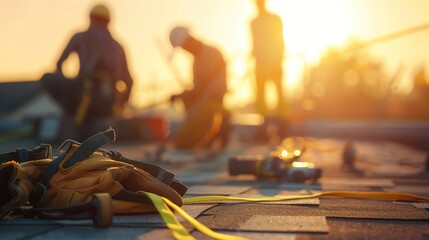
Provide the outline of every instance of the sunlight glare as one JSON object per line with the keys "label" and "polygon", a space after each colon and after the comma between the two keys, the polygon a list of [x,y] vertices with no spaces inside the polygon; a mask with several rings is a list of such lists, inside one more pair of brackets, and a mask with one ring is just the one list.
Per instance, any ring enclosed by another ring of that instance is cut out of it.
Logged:
{"label": "sunlight glare", "polygon": [[292,165],[292,167],[297,168],[314,168],[314,163],[308,162],[293,162]]}
{"label": "sunlight glare", "polygon": [[[285,65],[288,76],[293,78],[287,80],[288,84],[296,87],[300,79],[299,75],[302,71],[304,63],[312,64],[316,63],[327,47],[336,44],[341,44],[351,33],[354,22],[353,16],[346,15],[345,8],[352,8],[350,2],[337,0],[325,1],[318,1],[303,0],[299,1],[269,1],[267,7],[273,12],[279,15],[283,19],[284,36],[286,48],[286,63]],[[295,64],[289,64],[292,60]]]}

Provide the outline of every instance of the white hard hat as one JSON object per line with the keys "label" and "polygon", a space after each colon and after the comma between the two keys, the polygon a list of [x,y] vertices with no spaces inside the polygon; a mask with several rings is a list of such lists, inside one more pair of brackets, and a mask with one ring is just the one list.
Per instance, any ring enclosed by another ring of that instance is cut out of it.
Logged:
{"label": "white hard hat", "polygon": [[172,45],[174,47],[182,46],[185,43],[189,36],[189,29],[185,27],[179,26],[180,27],[176,27],[171,30],[169,38]]}

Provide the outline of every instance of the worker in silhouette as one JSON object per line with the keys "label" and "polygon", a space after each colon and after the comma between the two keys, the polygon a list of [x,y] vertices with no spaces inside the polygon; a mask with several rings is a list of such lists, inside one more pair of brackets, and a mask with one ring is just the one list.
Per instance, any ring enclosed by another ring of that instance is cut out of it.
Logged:
{"label": "worker in silhouette", "polygon": [[[256,107],[258,112],[263,115],[267,123],[274,122],[279,131],[284,132],[280,134],[285,135],[286,122],[288,111],[285,100],[283,88],[283,71],[282,64],[285,47],[283,35],[283,23],[279,16],[269,12],[266,8],[265,4],[265,0],[255,0],[258,12],[257,16],[251,21],[252,45],[253,43],[252,54],[255,60],[255,69],[256,103]],[[266,86],[270,81],[274,84],[277,97],[277,105],[273,114],[267,105],[266,98]],[[263,136],[267,129],[260,129],[263,134],[259,137],[264,138],[269,136]],[[269,126],[262,126],[265,128]]]}
{"label": "worker in silhouette", "polygon": [[256,99],[258,111],[265,116],[268,114],[268,109],[265,97],[265,86],[268,81],[272,81],[275,84],[278,101],[278,108],[284,107],[284,98],[282,80],[283,74],[282,63],[284,52],[283,25],[280,17],[267,11],[264,0],[255,0],[258,11],[258,15],[251,21],[251,28],[253,44],[252,54],[255,60],[255,74],[257,94]]}
{"label": "worker in silhouette", "polygon": [[[91,10],[89,15],[90,21],[89,28],[85,31],[74,34],[63,51],[56,65],[56,72],[45,74],[41,79],[43,84],[51,95],[59,104],[63,108],[65,115],[65,119],[71,120],[73,124],[69,124],[65,127],[75,128],[78,140],[83,140],[97,132],[104,130],[111,125],[111,121],[114,116],[120,112],[128,101],[133,83],[133,79],[130,75],[127,64],[125,53],[123,48],[112,36],[108,28],[109,23],[111,19],[109,9],[103,5],[96,5]],[[64,76],[62,68],[63,63],[69,56],[72,52],[77,53],[80,64],[79,72],[76,78],[71,79]]]}
{"label": "worker in silhouette", "polygon": [[230,114],[225,108],[223,102],[224,95],[227,91],[226,74],[226,64],[221,52],[217,49],[204,43],[191,35],[188,28],[180,26],[172,29],[169,36],[171,44],[174,48],[180,47],[189,53],[193,56],[193,88],[171,97],[172,101],[180,100],[184,103],[186,114],[186,120],[173,138],[174,147],[181,148],[206,147],[218,139],[223,147],[228,139],[230,127]]}

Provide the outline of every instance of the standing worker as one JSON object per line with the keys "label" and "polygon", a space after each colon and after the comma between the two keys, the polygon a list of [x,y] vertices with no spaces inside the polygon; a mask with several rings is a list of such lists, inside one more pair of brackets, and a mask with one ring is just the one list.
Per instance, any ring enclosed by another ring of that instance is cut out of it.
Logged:
{"label": "standing worker", "polygon": [[223,101],[224,96],[227,91],[226,76],[226,64],[220,51],[213,47],[205,44],[198,40],[189,33],[189,29],[185,27],[174,27],[170,33],[170,41],[173,47],[180,47],[190,53],[194,57],[193,66],[193,88],[171,97],[172,102],[178,99],[183,101],[186,113],[186,117],[185,121],[174,137],[173,142],[176,148],[207,147],[217,139],[221,140],[221,145],[224,146],[228,139],[230,128],[230,116],[228,111],[224,108]]}
{"label": "standing worker", "polygon": [[[95,133],[106,129],[115,115],[119,113],[128,101],[133,83],[133,80],[130,75],[123,47],[111,36],[108,27],[110,20],[110,13],[107,7],[103,5],[96,5],[91,10],[89,15],[90,19],[89,27],[86,31],[77,33],[70,40],[59,59],[57,63],[57,69],[55,73],[49,73],[44,75],[41,80],[43,84],[51,95],[59,104],[63,108],[65,115],[65,119],[69,119],[73,121],[72,126],[76,127],[75,131],[79,140],[83,140]],[[72,52],[77,53],[79,59],[80,65],[79,73],[75,79],[70,79],[64,76],[62,69],[62,64]]]}
{"label": "standing worker", "polygon": [[253,44],[252,54],[255,60],[256,99],[256,105],[258,112],[264,116],[265,118],[271,116],[266,101],[266,83],[270,80],[273,82],[276,90],[277,98],[277,105],[274,117],[281,120],[287,118],[287,112],[285,98],[283,91],[283,86],[282,81],[283,75],[282,62],[285,48],[283,34],[283,25],[280,17],[267,11],[265,4],[265,0],[255,0],[258,11],[258,15],[251,21],[251,29]]}

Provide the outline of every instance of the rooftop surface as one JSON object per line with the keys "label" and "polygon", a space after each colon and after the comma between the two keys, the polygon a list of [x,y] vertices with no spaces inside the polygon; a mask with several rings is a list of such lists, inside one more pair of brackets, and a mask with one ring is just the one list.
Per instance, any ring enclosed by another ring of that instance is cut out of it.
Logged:
{"label": "rooftop surface", "polygon": [[[275,149],[276,144],[260,144],[244,142],[234,138],[223,151],[189,151],[167,150],[163,156],[163,167],[175,173],[177,178],[190,188],[184,197],[212,195],[227,195],[247,197],[301,195],[332,191],[373,191],[410,193],[429,198],[429,175],[426,171],[426,159],[428,153],[399,143],[386,141],[351,141],[354,157],[353,168],[344,168],[343,156],[346,140],[335,138],[300,138],[305,148],[300,160],[314,163],[318,167],[323,169],[322,177],[316,181],[303,183],[278,182],[273,179],[259,179],[252,175],[230,176],[228,172],[228,162],[231,157],[239,155],[250,156],[267,154]],[[185,204],[182,208],[199,221],[214,231],[255,239],[429,239],[429,203],[417,204],[392,201],[368,200],[363,199],[318,197],[309,199],[271,203],[264,202],[254,203],[217,203]],[[94,227],[91,220],[62,220],[52,221],[37,219],[16,218],[0,222],[0,239],[174,239],[157,213],[149,215],[114,216],[112,227],[103,229]],[[132,142],[126,143],[112,143],[105,148],[119,151],[128,158],[143,161],[154,151],[155,145]],[[16,147],[26,147],[31,148],[39,144],[35,140],[21,141],[2,144],[0,152],[11,151]],[[178,218],[196,239],[211,239],[195,229],[181,218]]]}

